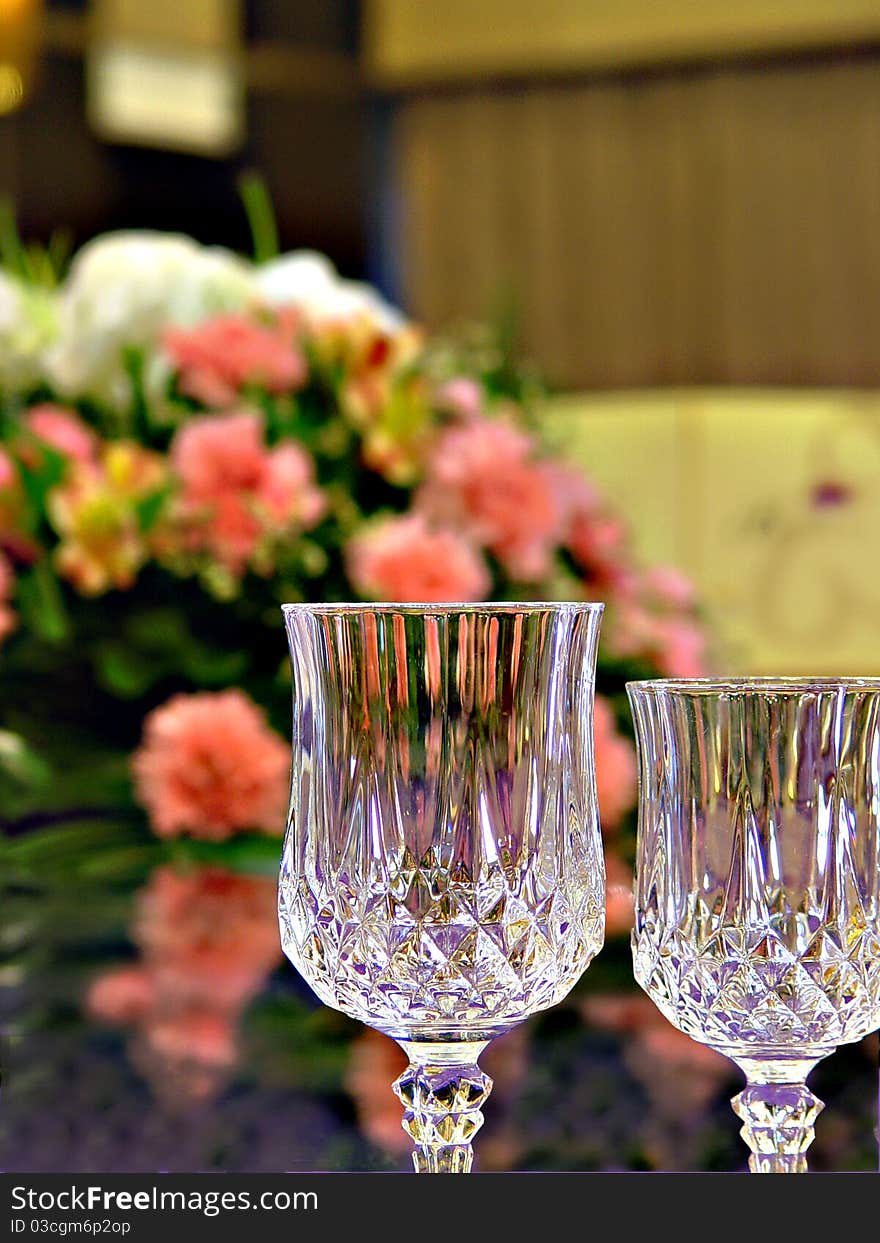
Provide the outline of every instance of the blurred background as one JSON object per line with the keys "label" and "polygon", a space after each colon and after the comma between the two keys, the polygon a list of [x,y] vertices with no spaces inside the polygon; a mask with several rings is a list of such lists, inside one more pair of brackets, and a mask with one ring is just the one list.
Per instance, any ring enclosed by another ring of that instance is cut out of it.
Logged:
{"label": "blurred background", "polygon": [[[542,443],[580,468],[627,528],[634,562],[668,567],[692,586],[706,643],[705,665],[732,673],[879,673],[880,412],[880,4],[875,0],[787,0],[779,4],[629,0],[364,0],[0,0],[0,174],[5,252],[36,242],[64,280],[70,254],[108,230],[167,230],[248,255],[274,230],[278,251],[322,251],[346,279],[369,283],[438,341],[492,339],[520,367]],[[288,729],[287,687],[271,683],[275,670],[216,663],[254,645],[256,613],[236,612],[192,635],[168,629],[188,661],[159,684],[103,637],[95,702],[87,672],[53,697],[23,672],[58,686],[51,625],[31,648],[22,586],[22,624],[0,656],[8,785],[3,786],[7,890],[2,1167],[11,1170],[405,1168],[407,1144],[388,1085],[398,1072],[395,1047],[321,1008],[278,956],[272,913],[274,841],[266,849],[188,856],[176,873],[123,793],[125,765],[108,758],[110,734],[134,750],[146,715],[175,692],[244,683],[282,736]],[[745,1157],[727,1101],[739,1081],[725,1061],[675,1034],[629,983],[626,898],[633,826],[632,759],[608,746],[624,796],[612,812],[621,872],[610,942],[570,1002],[500,1042],[486,1063],[497,1082],[478,1149],[483,1168],[742,1169]],[[827,1103],[813,1151],[815,1169],[877,1168],[877,1039],[842,1051],[816,1072],[814,1088]],[[221,966],[230,996],[186,1026],[141,1021],[155,999],[141,963],[167,959],[166,932],[189,910],[187,953],[176,966],[192,999]],[[626,747],[625,666],[670,672],[662,658],[622,649],[602,684]],[[75,699],[97,741],[71,764],[57,758],[81,724]],[[41,377],[9,410],[59,396]],[[168,587],[148,581],[142,597],[169,617]],[[112,602],[82,632],[123,628]],[[352,487],[364,512],[404,503],[390,492],[368,502]],[[241,177],[255,172],[263,189],[248,204]],[[59,762],[77,782],[55,782]]]}

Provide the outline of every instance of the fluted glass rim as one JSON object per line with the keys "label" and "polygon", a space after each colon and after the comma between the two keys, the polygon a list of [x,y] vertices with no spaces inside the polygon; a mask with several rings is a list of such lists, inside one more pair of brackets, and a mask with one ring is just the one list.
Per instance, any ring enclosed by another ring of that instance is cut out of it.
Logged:
{"label": "fluted glass rim", "polygon": [[847,692],[865,690],[880,693],[880,677],[856,675],[842,676],[767,676],[720,678],[670,679],[648,679],[629,681],[625,684],[628,694],[648,694],[671,693],[679,695],[708,696],[729,694],[748,695],[801,695],[813,692],[822,693]]}
{"label": "fluted glass rim", "polygon": [[299,614],[323,616],[328,615],[351,615],[361,613],[389,614],[394,613],[430,614],[487,613],[535,613],[543,611],[552,611],[563,613],[601,614],[605,608],[604,602],[556,601],[489,601],[443,602],[307,602],[282,603],[280,607],[285,616]]}

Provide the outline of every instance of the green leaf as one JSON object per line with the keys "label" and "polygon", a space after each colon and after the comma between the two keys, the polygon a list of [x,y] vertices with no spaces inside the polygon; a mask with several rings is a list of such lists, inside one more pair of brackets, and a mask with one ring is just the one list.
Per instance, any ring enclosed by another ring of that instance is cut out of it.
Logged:
{"label": "green leaf", "polygon": [[45,760],[32,749],[21,736],[3,729],[0,733],[0,769],[6,775],[24,786],[38,789],[48,784],[52,777],[52,770]]}
{"label": "green leaf", "polygon": [[249,655],[245,650],[229,651],[222,651],[194,644],[180,652],[180,666],[185,675],[198,685],[217,686],[226,686],[240,680],[247,670],[249,662]]}
{"label": "green leaf", "polygon": [[39,465],[32,467],[19,460],[19,473],[27,498],[34,509],[40,514],[44,513],[46,508],[46,497],[49,491],[62,481],[66,468],[66,460],[62,454],[40,441],[36,460]]}
{"label": "green leaf", "polygon": [[250,228],[252,238],[254,259],[257,264],[261,264],[277,257],[280,252],[278,229],[274,210],[266,184],[262,177],[255,173],[249,172],[243,174],[238,181],[238,187]]}
{"label": "green leaf", "polygon": [[253,833],[242,834],[224,842],[207,842],[179,839],[170,846],[173,860],[181,862],[188,862],[202,866],[211,865],[226,867],[234,871],[271,876],[277,875],[280,862],[282,843],[280,832],[284,825],[279,825],[279,837]]}
{"label": "green leaf", "polygon": [[55,644],[63,642],[70,635],[70,623],[59,584],[47,557],[42,557],[18,579],[16,596],[25,626],[31,629],[47,642]]}
{"label": "green leaf", "polygon": [[171,492],[170,487],[164,487],[136,501],[135,506],[139,529],[143,533],[149,532],[155,524],[159,517]]}
{"label": "green leaf", "polygon": [[107,641],[95,649],[95,663],[98,680],[106,689],[122,698],[136,698],[144,693],[164,671],[164,666],[158,665],[133,648],[122,642]]}
{"label": "green leaf", "polygon": [[148,651],[164,651],[173,650],[190,641],[190,635],[183,617],[179,611],[172,607],[146,609],[133,614],[125,621],[125,633],[131,643]]}

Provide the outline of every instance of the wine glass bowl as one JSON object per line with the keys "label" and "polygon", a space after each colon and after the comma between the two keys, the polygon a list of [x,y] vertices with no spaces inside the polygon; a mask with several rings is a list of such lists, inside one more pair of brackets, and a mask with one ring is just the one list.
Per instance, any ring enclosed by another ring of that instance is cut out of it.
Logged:
{"label": "wine glass bowl", "polygon": [[843,1043],[859,1041],[880,1023],[880,680],[851,678],[629,683],[639,753],[640,797],[633,949],[635,978],[670,1021],[687,1034],[729,1056],[746,1073],[747,1087],[734,1101],[755,1171],[792,1172],[806,1170],[805,1152],[813,1136],[813,1123],[822,1105],[804,1083],[813,1066]]}
{"label": "wine glass bowl", "polygon": [[476,1063],[486,1042],[566,995],[601,946],[604,934],[604,877],[592,755],[594,668],[602,605],[561,604],[399,605],[285,605],[293,678],[293,753],[290,810],[279,885],[280,925],[285,952],[322,1001],[398,1040],[411,1062],[394,1087],[404,1106],[404,1125],[415,1141],[416,1170],[458,1172],[471,1168],[470,1140],[483,1119],[480,1109],[492,1085]]}

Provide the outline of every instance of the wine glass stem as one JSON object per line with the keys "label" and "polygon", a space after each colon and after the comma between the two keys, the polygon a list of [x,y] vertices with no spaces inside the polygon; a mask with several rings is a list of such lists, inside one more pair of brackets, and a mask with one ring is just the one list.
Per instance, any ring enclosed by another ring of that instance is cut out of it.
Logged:
{"label": "wine glass stem", "polygon": [[488,1042],[417,1042],[400,1040],[400,1044],[408,1056],[409,1066],[392,1086],[404,1107],[403,1127],[415,1143],[413,1162],[416,1173],[469,1173],[473,1162],[472,1138],[484,1121],[481,1109],[492,1088],[492,1080],[477,1066],[477,1060]]}
{"label": "wine glass stem", "polygon": [[824,1105],[804,1083],[750,1082],[742,1092],[732,1100],[733,1109],[743,1122],[741,1134],[751,1151],[749,1166],[752,1173],[807,1173],[806,1152],[814,1137],[814,1121]]}

